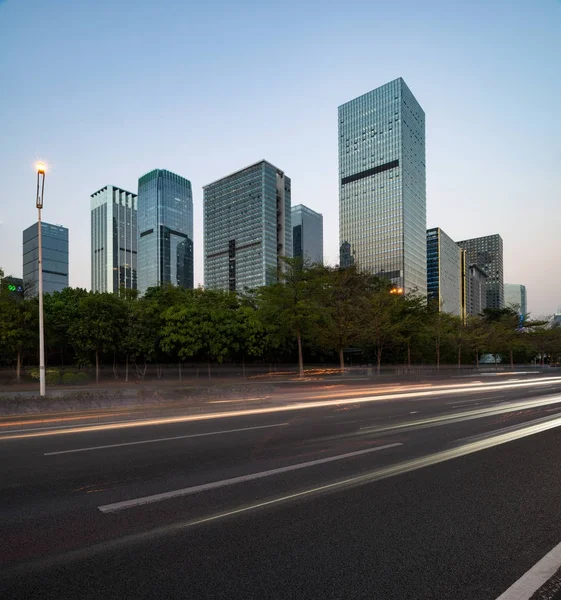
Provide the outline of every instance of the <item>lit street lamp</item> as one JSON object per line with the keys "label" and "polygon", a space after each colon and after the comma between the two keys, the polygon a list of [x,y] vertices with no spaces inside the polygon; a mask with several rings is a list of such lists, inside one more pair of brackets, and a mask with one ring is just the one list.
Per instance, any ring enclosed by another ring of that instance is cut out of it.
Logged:
{"label": "lit street lamp", "polygon": [[38,210],[38,282],[39,304],[39,365],[40,387],[40,396],[45,396],[46,391],[44,339],[43,291],[42,245],[41,210],[43,206],[44,187],[46,167],[44,163],[40,162],[36,164],[37,174],[37,187],[36,206]]}

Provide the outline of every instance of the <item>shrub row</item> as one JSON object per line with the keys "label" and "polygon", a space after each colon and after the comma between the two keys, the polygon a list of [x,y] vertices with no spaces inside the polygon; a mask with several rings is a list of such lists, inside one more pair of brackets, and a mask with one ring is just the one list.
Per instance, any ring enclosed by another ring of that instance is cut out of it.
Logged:
{"label": "shrub row", "polygon": [[[61,383],[65,385],[76,385],[88,382],[89,378],[87,374],[83,372],[74,373],[72,372],[68,372],[61,374],[60,370],[50,368],[46,369],[45,376],[46,383],[49,385],[55,385]],[[35,369],[30,372],[30,377],[33,379],[38,381],[40,377],[39,370]]]}

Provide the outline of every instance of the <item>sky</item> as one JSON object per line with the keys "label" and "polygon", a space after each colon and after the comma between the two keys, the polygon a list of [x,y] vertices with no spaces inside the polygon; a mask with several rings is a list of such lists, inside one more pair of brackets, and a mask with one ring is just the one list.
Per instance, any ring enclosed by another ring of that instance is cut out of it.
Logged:
{"label": "sky", "polygon": [[561,0],[383,1],[298,1],[272,2],[168,0],[98,0],[89,3],[64,0],[0,0],[0,265],[7,274],[22,275],[22,230],[36,222],[34,164],[39,158],[48,164],[43,220],[70,228],[70,286],[90,288],[90,194],[109,184],[136,192],[138,177],[155,168],[165,168],[188,178],[193,184],[195,236],[195,284],[203,284],[202,186],[264,157],[292,177],[292,205],[303,204],[324,214],[325,261],[338,263],[337,106],[398,77],[402,76],[426,112],[427,184],[427,227],[439,226],[456,241],[496,233],[503,237],[505,282],[527,285],[529,310],[534,316],[551,314],[561,307]]}

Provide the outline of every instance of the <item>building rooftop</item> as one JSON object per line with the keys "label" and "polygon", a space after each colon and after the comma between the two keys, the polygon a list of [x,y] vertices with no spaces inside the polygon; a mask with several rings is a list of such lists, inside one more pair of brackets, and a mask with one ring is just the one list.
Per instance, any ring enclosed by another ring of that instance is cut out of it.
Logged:
{"label": "building rooftop", "polygon": [[203,190],[204,189],[218,182],[228,178],[239,174],[245,171],[253,168],[263,163],[268,165],[280,173],[284,175],[284,171],[278,168],[274,165],[265,159],[262,159],[245,167],[215,180],[210,183],[203,186]]}
{"label": "building rooftop", "polygon": [[322,213],[319,213],[302,204],[300,204],[291,207],[292,212],[299,211],[309,214],[313,216],[323,217]]}
{"label": "building rooftop", "polygon": [[134,196],[138,195],[137,194],[124,189],[114,185],[108,184],[102,188],[90,195],[92,196],[89,197],[93,197],[103,192],[109,188],[110,187],[111,187],[116,190],[130,194]]}

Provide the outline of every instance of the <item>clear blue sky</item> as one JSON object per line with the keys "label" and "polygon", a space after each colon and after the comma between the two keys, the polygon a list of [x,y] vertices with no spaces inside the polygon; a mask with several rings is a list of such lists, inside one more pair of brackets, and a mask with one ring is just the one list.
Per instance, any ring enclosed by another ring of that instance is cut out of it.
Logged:
{"label": "clear blue sky", "polygon": [[70,284],[90,288],[90,233],[89,194],[110,183],[136,192],[138,177],[153,168],[165,168],[187,177],[193,183],[195,211],[195,281],[202,284],[202,185],[264,157],[292,177],[292,204],[303,203],[324,214],[326,260],[338,261],[337,105],[402,75],[427,115],[427,182],[428,227],[439,226],[456,240],[499,232],[505,247],[505,282],[526,284],[530,311],[535,315],[553,313],[561,304],[561,0],[504,0],[364,2],[298,1],[275,2],[100,0],[88,3],[74,0],[0,0],[0,264],[8,274],[21,275],[21,231],[36,220],[33,161],[40,158],[48,163],[44,219],[70,228]]}

